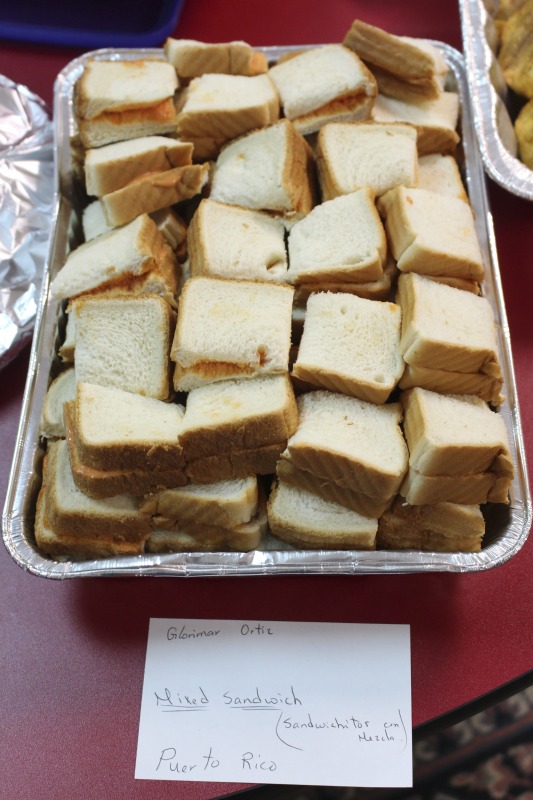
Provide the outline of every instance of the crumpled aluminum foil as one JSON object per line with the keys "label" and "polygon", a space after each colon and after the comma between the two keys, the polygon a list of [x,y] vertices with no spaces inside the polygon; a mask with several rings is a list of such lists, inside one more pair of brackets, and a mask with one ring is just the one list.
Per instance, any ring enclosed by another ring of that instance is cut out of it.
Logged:
{"label": "crumpled aluminum foil", "polygon": [[54,189],[53,128],[45,103],[26,88],[0,75],[0,369],[4,368],[18,353],[32,336],[52,222]]}

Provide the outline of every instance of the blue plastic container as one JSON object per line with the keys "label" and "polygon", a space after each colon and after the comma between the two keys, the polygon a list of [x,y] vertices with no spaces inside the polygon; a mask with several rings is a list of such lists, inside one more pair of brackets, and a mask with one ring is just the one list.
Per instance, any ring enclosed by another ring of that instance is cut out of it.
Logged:
{"label": "blue plastic container", "polygon": [[77,47],[87,50],[109,47],[146,47],[159,46],[175,29],[184,0],[101,0],[91,0],[85,4],[72,0],[18,0],[0,0],[0,38],[46,44]]}

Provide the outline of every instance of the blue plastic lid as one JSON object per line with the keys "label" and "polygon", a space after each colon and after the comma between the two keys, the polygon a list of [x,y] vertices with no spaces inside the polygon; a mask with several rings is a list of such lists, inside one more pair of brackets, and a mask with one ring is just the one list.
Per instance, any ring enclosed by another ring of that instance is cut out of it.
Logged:
{"label": "blue plastic lid", "polygon": [[109,47],[149,47],[161,45],[167,36],[171,35],[177,23],[184,0],[151,0],[93,0],[89,3],[80,4],[69,0],[53,0],[47,4],[40,0],[19,0],[19,2],[5,3],[0,10],[0,37],[7,39],[77,47],[87,50]]}

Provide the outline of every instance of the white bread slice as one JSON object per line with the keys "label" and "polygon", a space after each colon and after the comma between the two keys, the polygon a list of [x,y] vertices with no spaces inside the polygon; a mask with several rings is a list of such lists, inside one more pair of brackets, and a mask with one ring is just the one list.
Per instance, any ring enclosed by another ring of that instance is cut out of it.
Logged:
{"label": "white bread slice", "polygon": [[78,381],[72,411],[73,433],[76,439],[78,453],[83,464],[99,469],[141,469],[154,471],[182,467],[185,463],[179,438],[184,416],[184,408],[179,405],[131,393],[115,387],[109,387]]}
{"label": "white bread slice", "polygon": [[388,241],[399,270],[405,272],[418,272],[425,275],[450,276],[480,281],[484,278],[483,260],[475,228],[473,214],[469,205],[454,197],[416,188],[396,187],[378,200],[378,209],[384,218]]}
{"label": "white bread slice", "polygon": [[79,490],[89,497],[100,499],[126,494],[137,496],[143,496],[148,492],[157,491],[169,487],[182,486],[186,484],[188,480],[183,465],[164,467],[157,469],[144,468],[104,469],[99,469],[83,463],[80,454],[74,421],[75,417],[72,403],[65,405],[65,420],[67,431],[67,442],[73,479]]}
{"label": "white bread slice", "polygon": [[373,403],[384,404],[402,376],[404,365],[400,350],[401,309],[397,304],[364,299],[351,294],[337,293],[319,293],[311,295],[308,301],[303,333],[298,353],[292,373],[295,377],[317,387],[344,393]]}
{"label": "white bread slice", "polygon": [[156,105],[121,111],[115,111],[103,112],[98,116],[91,119],[78,118],[78,130],[81,141],[85,148],[97,148],[111,143],[153,135],[176,135],[176,111],[173,97],[169,97]]}
{"label": "white bread slice", "polygon": [[269,528],[276,537],[297,547],[315,549],[374,550],[377,530],[377,520],[364,517],[336,503],[325,500],[303,489],[299,489],[280,481],[273,486],[267,505]]}
{"label": "white bread slice", "polygon": [[188,228],[188,244],[191,276],[207,275],[239,279],[274,281],[285,281],[287,273],[287,256],[285,246],[285,231],[282,221],[265,213],[204,199],[198,207]]}
{"label": "white bread slice", "polygon": [[468,197],[466,193],[456,159],[450,155],[444,155],[437,153],[421,155],[418,162],[418,174],[419,178],[417,188],[453,196],[468,203]]}
{"label": "white bread slice", "polygon": [[159,259],[164,241],[154,222],[146,215],[142,215],[128,225],[105,234],[81,245],[69,254],[64,265],[52,281],[50,289],[53,296],[58,299],[70,298],[92,289],[105,287],[127,275],[141,275],[154,267]]}
{"label": "white bread slice", "polygon": [[433,505],[411,506],[398,495],[391,507],[379,518],[377,542],[379,549],[399,550],[410,549],[440,552],[480,552],[485,531],[485,520],[478,505],[468,505],[444,502]]}
{"label": "white bread slice", "polygon": [[106,60],[88,59],[82,74],[76,85],[75,108],[77,114],[84,119],[94,119],[103,113],[112,111],[119,112],[146,107],[152,107],[172,96],[178,87],[177,75],[171,65],[162,60],[149,59],[119,60]]}
{"label": "white bread slice", "polygon": [[171,248],[179,257],[181,253],[180,247],[186,242],[187,232],[187,227],[184,219],[171,208],[164,208],[153,212],[150,214],[167,243]]}
{"label": "white bread slice", "polygon": [[37,498],[34,534],[37,546],[42,553],[58,561],[81,561],[120,556],[140,555],[144,550],[144,541],[122,541],[118,539],[107,539],[91,533],[86,535],[59,533],[51,528],[46,508],[46,493],[43,487]]}
{"label": "white bread slice", "polygon": [[339,292],[352,294],[368,299],[382,301],[389,299],[392,288],[396,280],[398,273],[394,260],[389,256],[384,264],[382,277],[375,281],[366,281],[360,282],[348,281],[305,283],[296,285],[295,290],[293,310],[293,321],[295,311],[305,308],[310,295],[319,292]]}
{"label": "white bread slice", "polygon": [[427,476],[410,467],[400,489],[400,493],[410,505],[432,505],[443,502],[448,502],[462,504],[508,503],[511,478],[499,475],[491,470],[451,476],[445,475]]}
{"label": "white bread slice", "polygon": [[357,191],[334,198],[317,206],[303,219],[292,226],[288,239],[289,267],[287,277],[290,283],[340,281],[353,281],[358,282],[379,280],[382,276],[387,247],[385,232],[374,202],[374,194],[368,186]]}
{"label": "white bread slice", "polygon": [[496,475],[513,478],[513,467],[509,450],[508,436],[503,418],[478,397],[467,395],[443,395],[420,388],[414,388],[401,393],[401,401],[404,412],[404,430],[409,450],[409,465],[424,476],[460,476],[492,470]]}
{"label": "white bread slice", "polygon": [[[253,475],[244,478],[199,485],[191,485],[180,488],[170,489],[149,495],[141,502],[141,511],[156,518],[156,526],[171,530],[179,527],[185,521],[203,525],[213,525],[230,529],[249,521],[257,514],[259,497],[257,477]],[[159,518],[164,518],[164,523]]]}
{"label": "white bread slice", "polygon": [[278,459],[287,446],[287,439],[276,443],[253,448],[237,449],[188,461],[186,465],[186,473],[190,483],[212,483],[222,480],[232,480],[253,475],[269,475],[274,474]]}
{"label": "white bread slice", "polygon": [[122,188],[135,178],[146,173],[156,172],[191,164],[193,147],[191,143],[155,135],[110,144],[99,148],[86,150],[84,165],[87,195],[100,197]]}
{"label": "white bread slice", "polygon": [[160,172],[155,172],[142,175],[132,180],[124,187],[102,197],[101,201],[105,217],[108,223],[114,226],[121,226],[133,220],[140,215],[148,214],[192,198],[199,194],[207,183],[209,178],[209,164],[196,164],[178,167]]}
{"label": "white bread slice", "polygon": [[266,72],[268,67],[266,58],[263,53],[256,51],[248,44],[242,41],[234,41],[218,44],[204,43],[196,40],[167,38],[163,46],[166,58],[175,68],[179,78],[189,79],[208,73],[214,73],[234,75],[254,75]]}
{"label": "white bread slice", "polygon": [[444,77],[439,74],[434,76],[416,81],[410,81],[404,80],[389,72],[369,62],[366,62],[377,82],[379,94],[407,102],[418,102],[425,99],[437,99],[444,90],[445,84]]}
{"label": "white bread slice", "polygon": [[247,381],[230,380],[206,385],[192,390],[188,395],[184,417],[180,432],[180,442],[187,461],[231,451],[262,447],[286,440],[295,432],[298,422],[298,413],[292,384],[287,374],[259,377]]}
{"label": "white bread slice", "polygon": [[66,310],[67,312],[67,321],[66,323],[64,339],[58,350],[58,354],[62,362],[71,366],[74,362],[75,344],[76,315],[72,305],[68,305]]}
{"label": "white bread slice", "polygon": [[177,391],[189,391],[206,383],[233,378],[250,378],[266,374],[287,372],[290,342],[293,289],[285,284],[231,280],[208,277],[193,277],[186,282],[179,299],[178,321],[170,357],[176,364],[174,383]]}
{"label": "white bread slice", "polygon": [[402,377],[399,383],[399,388],[404,389],[419,387],[443,394],[467,394],[476,395],[494,406],[500,406],[504,399],[501,393],[504,378],[487,375],[480,372],[474,373],[468,373],[417,366],[406,364]]}
{"label": "white bread slice", "polygon": [[429,43],[422,40],[397,36],[356,18],[344,38],[344,45],[354,50],[364,61],[370,62],[407,81],[415,82],[445,74],[447,70],[447,65],[439,50]]}
{"label": "white bread slice", "polygon": [[[177,262],[176,257],[167,245],[163,243],[157,255],[155,266],[147,271],[139,275],[133,275],[127,272],[107,284],[77,294],[73,299],[96,296],[101,297],[105,296],[109,297],[123,295],[127,296],[149,294],[158,294],[173,308],[177,307],[176,295],[179,291],[181,272],[181,266]],[[65,339],[60,348],[59,353],[63,361],[71,363],[74,359],[75,343],[76,315],[71,302],[67,307],[68,317]]]}
{"label": "white bread slice", "polygon": [[[156,224],[168,245],[179,255],[183,244],[186,240],[187,228],[183,219],[171,208],[164,208],[153,212],[149,215]],[[94,200],[84,210],[82,216],[82,224],[85,241],[88,241],[112,230],[113,226],[109,225],[106,220],[102,204],[99,200]]]}
{"label": "white bread slice", "polygon": [[232,528],[225,528],[219,525],[196,524],[186,521],[180,522],[174,530],[169,530],[158,528],[152,532],[146,543],[146,552],[164,553],[189,551],[193,552],[214,551],[248,551],[260,548],[268,531],[268,523],[265,503],[262,501],[257,513],[250,521],[238,525]]}
{"label": "white bread slice", "polygon": [[168,304],[158,295],[140,295],[131,297],[124,295],[80,298],[74,302],[76,317],[76,340],[75,367],[77,380],[115,387],[165,401],[170,395],[169,354],[174,326],[174,315]]}
{"label": "white bread slice", "polygon": [[82,211],[82,225],[84,237],[86,242],[111,231],[114,227],[107,223],[101,202],[98,200],[94,200]]}
{"label": "white bread slice", "polygon": [[418,162],[416,142],[416,130],[410,125],[401,123],[355,122],[351,123],[331,123],[323,127],[318,134],[316,152],[317,168],[323,199],[328,200],[341,194],[346,194],[366,186],[370,187],[378,197],[397,185],[414,186],[418,183]]}
{"label": "white bread slice", "polygon": [[44,399],[40,425],[40,435],[49,439],[60,438],[64,438],[66,434],[64,422],[63,411],[64,404],[74,398],[76,390],[75,372],[73,368],[69,368],[60,374],[53,380],[48,389]]}
{"label": "white bread slice", "polygon": [[289,120],[284,119],[265,128],[249,133],[226,145],[217,159],[212,180],[210,196],[213,200],[254,209],[271,211],[288,216],[308,213],[315,204],[314,159],[311,148]]}
{"label": "white bread slice", "polygon": [[143,543],[151,529],[150,519],[140,512],[136,501],[131,495],[120,495],[103,500],[96,500],[85,495],[77,487],[74,482],[70,465],[67,444],[64,439],[49,443],[43,482],[46,495],[46,511],[51,530],[60,535],[103,539],[113,542],[122,542]]}
{"label": "white bread slice", "polygon": [[337,503],[358,513],[365,517],[378,518],[389,506],[391,502],[391,497],[372,497],[356,490],[343,487],[332,481],[319,477],[308,471],[295,466],[287,454],[277,462],[276,473],[280,481],[305,490],[317,495],[326,500]]}
{"label": "white bread slice", "polygon": [[379,498],[390,497],[398,490],[408,466],[408,451],[400,426],[402,414],[400,404],[394,403],[380,406],[343,395],[327,391],[319,390],[298,397],[299,422],[298,431],[288,440],[287,450],[294,465],[345,488]]}
{"label": "white bread slice", "polygon": [[406,362],[415,366],[466,373],[479,373],[501,379],[502,375],[499,361],[494,314],[488,299],[443,284],[414,273],[400,274],[396,298],[402,309],[402,332],[400,348]]}
{"label": "white bread slice", "polygon": [[481,293],[481,287],[479,282],[473,279],[464,278],[451,275],[427,275],[426,277],[437,282],[478,295]]}
{"label": "white bread slice", "polygon": [[[181,98],[177,120],[177,132],[179,137],[194,144],[194,159],[216,158],[222,144],[252,130],[259,129],[277,121],[280,113],[279,98],[275,87],[268,75],[264,74],[250,77],[236,75],[204,74],[203,76],[193,79]],[[196,141],[203,143],[211,140],[212,148],[197,150]]]}
{"label": "white bread slice", "polygon": [[306,50],[270,68],[269,74],[279,93],[285,117],[292,120],[299,131],[306,135],[319,129],[329,118],[342,116],[347,121],[351,119],[369,119],[373,99],[377,92],[376,82],[372,74],[354,52],[339,44],[332,44]]}
{"label": "white bread slice", "polygon": [[417,134],[417,147],[419,155],[431,153],[453,154],[460,138],[456,130],[459,114],[459,97],[456,92],[444,91],[436,99],[422,99],[416,102],[407,102],[380,94],[376,98],[372,110],[372,119],[377,122],[387,123],[398,122],[410,123],[415,127]]}

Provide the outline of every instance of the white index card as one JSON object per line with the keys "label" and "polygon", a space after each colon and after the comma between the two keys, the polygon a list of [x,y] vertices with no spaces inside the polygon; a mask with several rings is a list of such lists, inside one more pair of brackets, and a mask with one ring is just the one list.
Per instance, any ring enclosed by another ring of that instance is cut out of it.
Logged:
{"label": "white index card", "polygon": [[151,619],[149,631],[141,709],[135,777],[140,779],[374,787],[406,787],[412,785],[410,636],[409,625],[202,620],[188,619]]}

